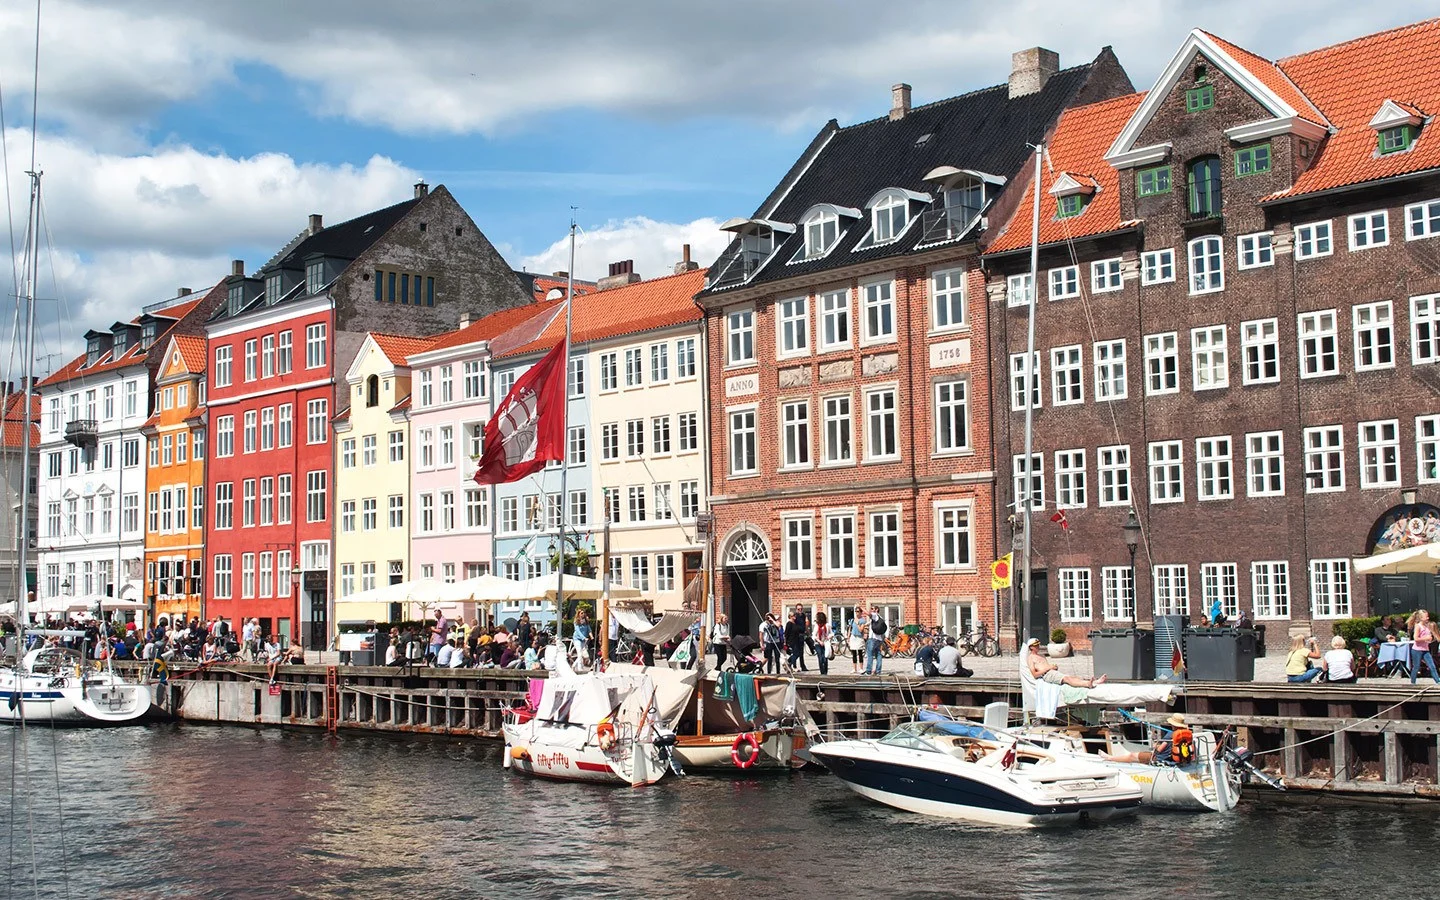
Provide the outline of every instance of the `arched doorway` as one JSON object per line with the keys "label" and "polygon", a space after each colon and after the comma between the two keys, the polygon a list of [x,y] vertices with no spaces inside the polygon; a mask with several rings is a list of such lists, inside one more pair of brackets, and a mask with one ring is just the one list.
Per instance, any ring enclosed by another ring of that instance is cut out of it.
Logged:
{"label": "arched doorway", "polygon": [[769,576],[770,554],[768,544],[758,532],[748,527],[741,527],[732,533],[727,540],[722,560],[731,633],[755,635],[769,605]]}
{"label": "arched doorway", "polygon": [[[1425,502],[1393,507],[1381,515],[1372,526],[1367,542],[1367,551],[1372,555],[1440,542],[1440,509]],[[1369,576],[1369,592],[1372,615],[1391,615],[1405,613],[1421,608],[1436,610],[1440,605],[1440,575],[1418,572],[1399,574],[1378,574]]]}

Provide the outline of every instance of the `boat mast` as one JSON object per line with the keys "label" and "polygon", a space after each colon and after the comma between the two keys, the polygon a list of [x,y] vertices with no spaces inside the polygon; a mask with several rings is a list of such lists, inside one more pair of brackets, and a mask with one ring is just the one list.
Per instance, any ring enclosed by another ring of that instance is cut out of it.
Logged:
{"label": "boat mast", "polygon": [[555,634],[557,644],[556,653],[563,652],[564,578],[567,554],[566,550],[568,514],[567,478],[568,472],[568,432],[570,349],[572,321],[576,232],[576,223],[572,212],[570,235],[569,264],[567,271],[567,286],[565,298],[565,339],[562,398],[562,433],[560,485],[558,503],[560,508]]}
{"label": "boat mast", "polygon": [[18,545],[18,566],[21,588],[16,599],[19,647],[16,652],[23,652],[24,630],[29,625],[28,592],[29,537],[28,532],[32,445],[31,430],[34,333],[40,223],[41,172],[32,164],[32,169],[26,173],[31,181],[30,201],[26,227],[29,235],[26,246],[26,280],[25,293],[26,319],[21,358],[23,391],[21,396],[22,416],[22,480],[19,488],[20,510],[16,538]]}
{"label": "boat mast", "polygon": [[1025,644],[1030,636],[1030,625],[1027,613],[1031,600],[1032,537],[1033,449],[1033,423],[1034,393],[1039,390],[1038,375],[1035,359],[1036,301],[1038,293],[1038,250],[1039,240],[1041,171],[1043,144],[1035,144],[1034,148],[1033,201],[1030,264],[1030,278],[1027,307],[1027,340],[1025,360],[1026,381],[1023,387],[1025,393],[1023,490],[1016,495],[1016,504],[1023,504],[1022,519],[1023,538],[1021,564],[1021,585],[1018,615],[1020,620],[1020,653],[1025,654]]}

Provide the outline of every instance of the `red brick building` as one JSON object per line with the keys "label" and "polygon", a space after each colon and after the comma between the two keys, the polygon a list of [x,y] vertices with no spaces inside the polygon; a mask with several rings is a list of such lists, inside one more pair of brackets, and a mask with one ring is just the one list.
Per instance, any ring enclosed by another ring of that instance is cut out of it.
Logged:
{"label": "red brick building", "polygon": [[[1435,575],[1359,577],[1351,560],[1415,541],[1440,540],[1440,395],[1440,138],[1429,117],[1440,110],[1439,19],[1271,62],[1203,32],[1191,32],[1149,92],[1069,110],[1055,128],[1041,187],[1039,291],[1027,287],[1033,189],[1028,190],[984,256],[991,304],[991,367],[1003,376],[992,395],[1000,507],[1027,491],[1022,427],[1026,404],[1034,404],[1034,447],[1028,492],[1035,514],[1035,631],[1058,624],[1083,645],[1089,628],[1176,613],[1197,618],[1217,600],[1231,618],[1243,609],[1267,624],[1268,643],[1278,646],[1290,632],[1327,632],[1333,619],[1440,603]],[[1142,527],[1133,576],[1121,526],[1133,507]],[[1025,360],[1027,291],[1036,298],[1036,357]],[[995,539],[1008,545],[1011,535],[1002,519]],[[1063,511],[1068,529],[1048,520]]]}
{"label": "red brick building", "polygon": [[1063,108],[1133,90],[1109,49],[1090,63],[1061,71],[1055,54],[1038,48],[1016,54],[1011,83],[912,108],[909,85],[896,85],[890,115],[843,128],[830,121],[753,215],[724,223],[735,239],[713,266],[698,300],[706,311],[714,578],[718,608],[730,614],[735,633],[754,632],[765,610],[800,603],[844,624],[860,603],[881,608],[893,623],[943,622],[954,631],[994,616],[988,568],[994,557],[988,330],[977,244],[987,220],[1006,207],[1006,186],[1027,157],[1026,143],[1043,139]]}

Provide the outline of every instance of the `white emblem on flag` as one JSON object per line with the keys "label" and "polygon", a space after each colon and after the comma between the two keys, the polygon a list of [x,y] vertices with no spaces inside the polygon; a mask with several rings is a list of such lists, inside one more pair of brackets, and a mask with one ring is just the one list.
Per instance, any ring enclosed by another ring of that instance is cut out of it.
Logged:
{"label": "white emblem on flag", "polygon": [[534,459],[537,451],[538,397],[534,389],[528,389],[513,400],[502,413],[497,424],[507,468]]}

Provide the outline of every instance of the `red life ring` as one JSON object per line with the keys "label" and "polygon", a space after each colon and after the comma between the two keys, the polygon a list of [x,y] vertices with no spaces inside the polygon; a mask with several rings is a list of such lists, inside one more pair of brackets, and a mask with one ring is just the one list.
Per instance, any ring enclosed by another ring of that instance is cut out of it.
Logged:
{"label": "red life ring", "polygon": [[[732,744],[731,751],[732,762],[738,769],[747,769],[753,767],[759,759],[760,753],[760,743],[753,733],[747,732],[738,735]],[[741,747],[749,747],[747,755],[742,758],[741,753]]]}

